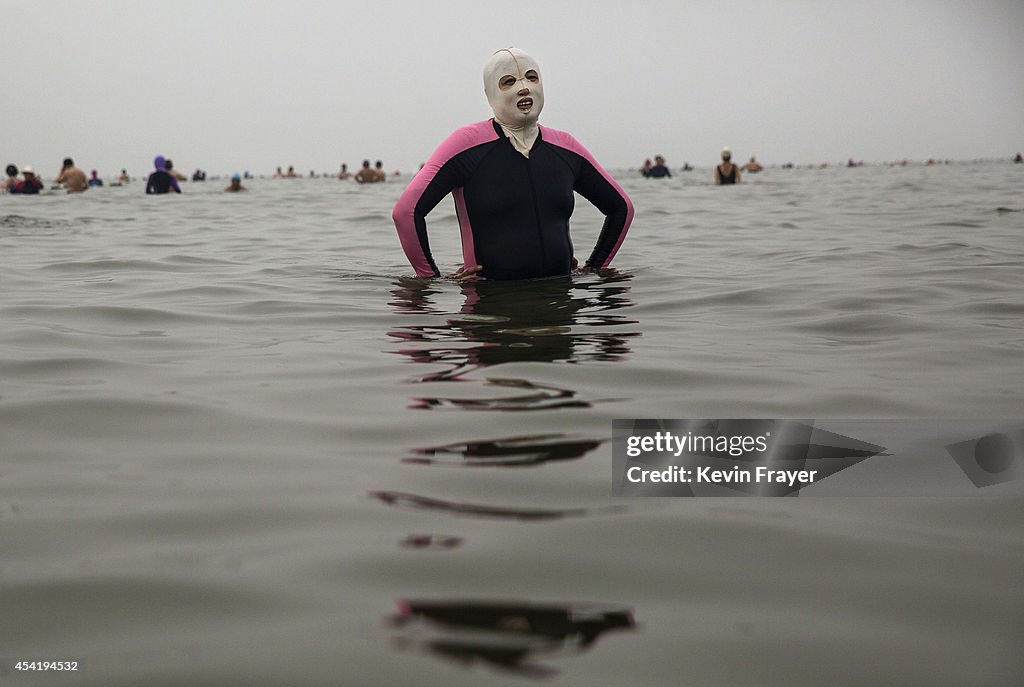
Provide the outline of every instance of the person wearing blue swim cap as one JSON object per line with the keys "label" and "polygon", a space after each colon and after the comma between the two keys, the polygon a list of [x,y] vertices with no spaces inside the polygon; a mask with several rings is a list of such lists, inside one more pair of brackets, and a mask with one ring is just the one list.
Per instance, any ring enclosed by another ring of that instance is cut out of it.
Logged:
{"label": "person wearing blue swim cap", "polygon": [[234,192],[247,191],[248,189],[241,184],[241,175],[238,173],[233,173],[230,179],[230,185],[224,188],[224,192]]}

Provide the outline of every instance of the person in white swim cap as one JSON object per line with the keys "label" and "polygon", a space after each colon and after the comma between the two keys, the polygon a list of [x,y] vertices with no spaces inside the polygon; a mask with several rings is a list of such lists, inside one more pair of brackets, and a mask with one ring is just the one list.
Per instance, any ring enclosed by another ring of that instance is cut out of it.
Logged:
{"label": "person in white swim cap", "polygon": [[576,192],[595,205],[606,217],[595,246],[584,265],[595,270],[608,266],[625,236],[633,216],[633,206],[625,192],[582,145],[569,134],[540,125],[538,120],[544,105],[543,77],[537,61],[519,48],[505,48],[494,52],[483,68],[484,91],[494,117],[460,128],[446,139],[416,175],[395,206],[393,216],[404,252],[420,278],[442,276],[430,251],[425,217],[446,195],[453,195],[462,237],[463,265],[450,277],[461,280],[482,278],[500,280],[528,279],[568,274],[578,266],[568,230]]}
{"label": "person in white swim cap", "polygon": [[740,168],[731,162],[732,152],[728,146],[722,149],[721,153],[722,163],[715,167],[715,185],[731,185],[740,183]]}

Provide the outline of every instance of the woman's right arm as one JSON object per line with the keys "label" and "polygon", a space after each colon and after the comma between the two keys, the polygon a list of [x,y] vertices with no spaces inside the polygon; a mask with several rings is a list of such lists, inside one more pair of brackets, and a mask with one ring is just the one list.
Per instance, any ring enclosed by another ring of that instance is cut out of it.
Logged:
{"label": "woman's right arm", "polygon": [[463,184],[469,172],[459,154],[485,141],[488,130],[492,139],[496,136],[488,123],[486,129],[477,124],[461,128],[448,137],[438,148],[414,177],[395,205],[392,216],[402,246],[407,258],[419,277],[431,278],[441,276],[430,250],[425,218],[444,197]]}

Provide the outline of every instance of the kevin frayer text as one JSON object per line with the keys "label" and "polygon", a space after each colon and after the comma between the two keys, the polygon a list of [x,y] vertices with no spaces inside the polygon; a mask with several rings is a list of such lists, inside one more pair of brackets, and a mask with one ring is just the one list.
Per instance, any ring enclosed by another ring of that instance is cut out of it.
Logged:
{"label": "kevin frayer text", "polygon": [[752,483],[764,484],[769,483],[782,483],[792,486],[813,484],[817,470],[782,470],[759,466],[753,469],[742,469],[735,465],[732,469],[713,469],[707,466],[690,468],[674,466],[659,470],[649,470],[636,466],[628,468],[626,475],[628,480],[633,483],[702,483],[725,484]]}

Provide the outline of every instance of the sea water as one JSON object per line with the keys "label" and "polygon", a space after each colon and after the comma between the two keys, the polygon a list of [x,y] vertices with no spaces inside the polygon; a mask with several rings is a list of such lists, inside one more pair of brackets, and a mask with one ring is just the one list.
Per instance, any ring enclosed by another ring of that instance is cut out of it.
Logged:
{"label": "sea water", "polygon": [[[181,196],[147,197],[140,181],[75,195],[0,196],[0,683],[15,685],[520,685],[539,678],[553,685],[1011,685],[1024,674],[1024,502],[969,486],[962,495],[921,498],[910,480],[872,498],[611,498],[612,420],[626,418],[900,418],[914,420],[1024,418],[1024,165],[988,162],[928,166],[766,170],[734,187],[714,187],[708,169],[652,181],[625,170],[615,173],[637,206],[635,220],[610,272],[511,284],[412,280],[389,215],[407,177],[368,187],[331,179],[250,180],[248,193],[222,193],[223,182],[187,183]],[[431,244],[439,264],[453,269],[461,259],[454,208],[447,199],[429,217]],[[579,197],[572,232],[578,258],[587,259],[602,218]],[[16,670],[18,661],[75,661],[72,672]]]}

